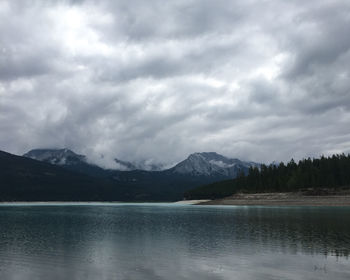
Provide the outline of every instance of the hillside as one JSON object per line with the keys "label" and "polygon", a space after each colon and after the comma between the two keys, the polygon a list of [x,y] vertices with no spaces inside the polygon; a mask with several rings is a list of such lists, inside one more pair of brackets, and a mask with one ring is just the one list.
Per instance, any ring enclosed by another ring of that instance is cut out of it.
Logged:
{"label": "hillside", "polygon": [[86,156],[77,154],[68,149],[36,149],[26,153],[23,157],[1,152],[0,165],[1,189],[0,200],[34,201],[47,200],[66,200],[89,201],[93,200],[106,201],[116,200],[121,201],[169,201],[182,200],[184,192],[198,186],[235,177],[240,171],[246,172],[249,164],[235,159],[229,159],[215,153],[198,153],[191,155],[173,168],[162,171],[133,170],[127,171],[104,169],[87,161]]}
{"label": "hillside", "polygon": [[61,167],[31,159],[14,155],[0,151],[0,176],[1,180],[0,187],[0,201],[66,201],[83,200],[87,201],[118,200],[128,200],[132,196],[126,188],[120,187],[116,188],[109,180],[99,179],[83,174],[65,169]]}
{"label": "hillside", "polygon": [[[78,154],[68,149],[33,149],[22,156],[26,157],[61,167],[68,170],[81,173],[95,178],[95,180],[104,180],[113,185],[119,192],[122,188],[127,195],[121,195],[119,200],[145,201],[167,201],[182,200],[184,192],[201,185],[236,177],[241,172],[247,173],[250,167],[259,167],[260,164],[233,159],[225,157],[214,152],[193,153],[172,168],[160,171],[136,170],[127,162],[122,163],[128,170],[105,169],[90,162],[85,155]],[[121,161],[116,159],[119,165]],[[136,164],[141,167],[142,163]]]}
{"label": "hillside", "polygon": [[239,192],[251,193],[274,192],[292,192],[309,189],[310,194],[322,194],[324,188],[328,189],[332,189],[346,188],[350,186],[350,155],[341,154],[330,157],[322,157],[319,159],[305,159],[295,163],[293,159],[287,164],[281,163],[278,165],[269,165],[271,166],[262,165],[260,170],[257,168],[250,168],[247,175],[241,174],[241,176],[231,180],[227,180],[199,187],[189,191],[184,194],[186,199],[210,199],[221,198],[229,196]]}
{"label": "hillside", "polygon": [[254,167],[260,168],[260,164],[253,162],[247,162],[236,159],[228,158],[217,153],[213,152],[203,152],[201,153],[194,153],[188,156],[188,158],[178,164],[169,170],[174,173],[183,174],[190,174],[194,176],[219,176],[229,178],[235,178],[242,172],[247,175],[249,168]]}

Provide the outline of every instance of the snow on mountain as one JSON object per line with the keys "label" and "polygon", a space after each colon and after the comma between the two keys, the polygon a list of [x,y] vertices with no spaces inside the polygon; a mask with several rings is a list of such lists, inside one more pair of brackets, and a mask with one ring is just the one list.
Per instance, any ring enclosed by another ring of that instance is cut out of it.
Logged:
{"label": "snow on mountain", "polygon": [[[139,170],[152,171],[159,171],[168,170],[174,173],[181,174],[188,174],[198,176],[202,175],[207,176],[218,176],[232,178],[236,177],[241,172],[247,173],[250,167],[256,167],[260,168],[260,164],[252,162],[245,162],[238,159],[232,159],[213,152],[203,152],[189,155],[188,158],[169,169],[169,166],[151,160],[144,160],[137,162],[130,162],[117,159],[114,159],[115,165],[112,169],[123,171]],[[23,155],[23,156],[37,160],[47,162],[52,164],[70,167],[74,169],[82,166],[86,169],[102,167],[97,163],[98,165],[91,164],[88,160],[86,156],[74,153],[74,152],[68,149],[34,149]]]}
{"label": "snow on mountain", "polygon": [[196,153],[192,154],[185,160],[179,163],[171,169],[173,173],[188,174],[196,175],[215,176],[223,176],[233,178],[237,176],[241,172],[247,173],[250,167],[260,167],[260,164],[252,162],[245,162],[238,159],[234,159],[228,158],[214,152],[205,152],[201,153]]}
{"label": "snow on mountain", "polygon": [[129,162],[117,159],[113,159],[115,164],[116,165],[107,167],[102,164],[102,160],[93,163],[84,155],[77,154],[70,150],[65,148],[66,149],[34,149],[30,151],[23,155],[24,156],[33,159],[57,165],[66,166],[70,166],[80,164],[95,166],[98,166],[105,169],[113,169],[122,171],[141,170],[154,171],[158,171],[166,169],[166,166],[163,164],[157,163],[152,160],[145,160],[137,162]]}
{"label": "snow on mountain", "polygon": [[23,155],[25,157],[26,157],[37,160],[46,162],[57,165],[74,165],[80,163],[86,163],[86,157],[83,155],[79,155],[68,149],[34,149]]}

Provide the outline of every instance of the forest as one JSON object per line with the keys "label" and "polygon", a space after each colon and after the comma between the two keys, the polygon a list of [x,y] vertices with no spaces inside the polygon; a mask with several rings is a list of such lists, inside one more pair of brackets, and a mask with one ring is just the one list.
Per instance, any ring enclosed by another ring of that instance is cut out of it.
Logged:
{"label": "forest", "polygon": [[341,154],[337,154],[332,156],[312,159],[310,158],[300,160],[297,164],[293,159],[286,164],[282,162],[278,165],[263,165],[259,168],[250,168],[247,176],[242,172],[237,178],[199,187],[189,191],[183,195],[187,199],[222,198],[239,192],[248,193],[271,192],[293,192],[302,191],[320,195],[324,190],[328,193],[331,189],[336,190],[342,188],[349,188],[350,184],[350,155]]}

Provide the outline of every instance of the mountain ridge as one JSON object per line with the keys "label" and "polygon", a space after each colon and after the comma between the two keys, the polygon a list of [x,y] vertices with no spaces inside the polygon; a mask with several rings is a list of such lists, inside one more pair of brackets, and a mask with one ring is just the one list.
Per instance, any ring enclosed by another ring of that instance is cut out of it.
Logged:
{"label": "mountain ridge", "polygon": [[0,201],[136,201],[177,201],[183,199],[184,192],[195,187],[224,179],[226,178],[222,176],[193,176],[190,174],[185,174],[173,173],[168,170],[162,171],[146,171],[140,170],[128,171],[124,171],[105,169],[80,161],[76,164],[61,164],[69,162],[58,159],[51,161],[46,157],[47,162],[36,160],[26,157],[14,155],[4,152],[0,152],[0,178],[2,179],[0,185]]}
{"label": "mountain ridge", "polygon": [[209,176],[214,175],[220,175],[230,177],[237,177],[240,172],[247,173],[250,167],[258,167],[261,165],[259,163],[242,161],[238,159],[232,158],[228,158],[215,152],[199,152],[188,155],[188,158],[178,164],[172,168],[173,172],[188,174]]}
{"label": "mountain ridge", "polygon": [[57,165],[66,169],[96,177],[104,177],[106,169],[95,164],[89,162],[85,155],[78,154],[71,150],[66,148],[61,149],[33,149],[23,155],[23,157],[29,158],[35,160],[55,165]]}
{"label": "mountain ridge", "polygon": [[46,162],[57,165],[75,164],[78,162],[86,162],[86,156],[84,155],[77,154],[71,150],[66,148],[62,148],[64,149],[33,149],[24,154],[23,153],[23,157],[31,158],[32,159],[41,161]]}
{"label": "mountain ridge", "polygon": [[[261,164],[249,161],[242,161],[236,158],[229,158],[215,152],[197,152],[189,155],[188,157],[171,168],[163,169],[156,165],[150,168],[145,162],[135,163],[124,161],[115,158],[116,163],[122,166],[119,170],[117,167],[112,170],[127,171],[134,171],[138,170],[143,171],[166,171],[181,174],[189,174],[195,176],[222,176],[230,178],[236,177],[240,172],[247,173],[250,167],[259,167]],[[69,149],[65,148],[63,149],[33,149],[23,155],[23,156],[57,165],[66,166],[72,168],[79,166],[81,170],[83,165],[86,169],[89,165],[90,167],[105,169],[97,165],[88,162],[87,157],[76,153]]]}
{"label": "mountain ridge", "polygon": [[[6,178],[6,183],[17,191],[14,195],[5,185],[0,186],[0,200],[10,199],[19,201],[52,200],[75,200],[79,201],[98,200],[108,201],[112,200],[127,201],[174,201],[181,200],[185,192],[198,186],[236,177],[239,172],[246,172],[251,163],[241,161],[237,159],[230,159],[213,152],[195,153],[171,168],[161,171],[133,170],[127,171],[104,169],[96,165],[90,164],[86,156],[75,153],[68,149],[37,149],[26,153],[25,157],[10,155],[0,160],[3,168],[0,172],[1,178]],[[57,177],[47,177],[53,173],[58,173]],[[52,171],[42,172],[44,167]],[[10,196],[5,196],[6,192],[10,192]],[[25,176],[22,174],[30,174]]]}
{"label": "mountain ridge", "polygon": [[128,190],[122,186],[117,189],[110,181],[104,178],[98,178],[77,172],[60,166],[26,157],[14,155],[0,150],[0,176],[1,180],[0,187],[0,201],[94,201],[117,200],[122,199],[129,200]]}

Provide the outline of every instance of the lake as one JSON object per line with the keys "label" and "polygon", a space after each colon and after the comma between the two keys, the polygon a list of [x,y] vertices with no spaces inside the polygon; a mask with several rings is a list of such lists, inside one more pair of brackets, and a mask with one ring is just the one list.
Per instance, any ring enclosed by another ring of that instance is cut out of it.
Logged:
{"label": "lake", "polygon": [[35,205],[25,204],[12,206],[0,205],[0,279],[136,279],[304,279],[350,279],[350,208],[344,207],[335,208],[323,207],[257,207],[227,206],[203,206],[168,204],[96,204]]}

